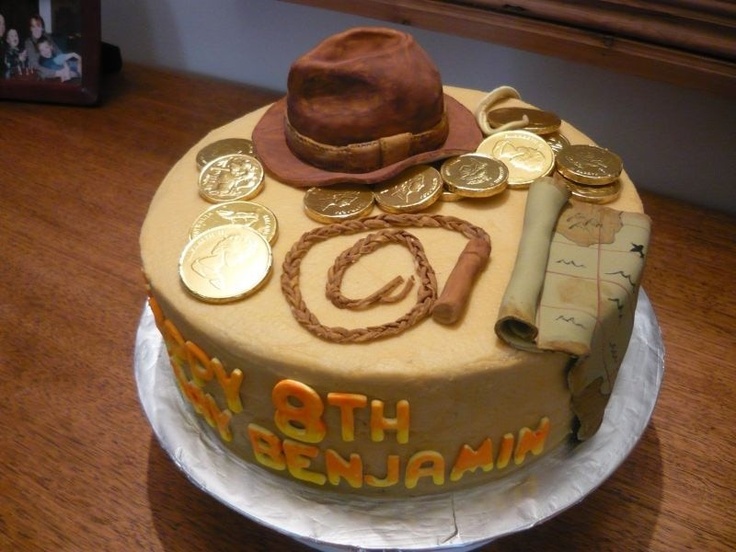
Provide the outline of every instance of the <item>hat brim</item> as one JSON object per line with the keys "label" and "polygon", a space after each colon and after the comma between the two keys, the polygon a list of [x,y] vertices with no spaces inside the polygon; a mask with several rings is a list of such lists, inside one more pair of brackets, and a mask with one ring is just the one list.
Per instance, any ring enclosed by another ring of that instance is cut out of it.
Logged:
{"label": "hat brim", "polygon": [[438,149],[418,154],[372,172],[360,173],[332,172],[310,165],[294,155],[288,146],[284,132],[284,118],[286,106],[286,98],[277,101],[267,110],[254,129],[252,138],[259,158],[268,173],[283,183],[302,188],[343,183],[372,184],[384,181],[396,175],[405,169],[420,164],[427,163],[474,151],[482,140],[482,134],[472,113],[455,99],[445,93],[445,107],[449,124],[449,132],[445,143]]}

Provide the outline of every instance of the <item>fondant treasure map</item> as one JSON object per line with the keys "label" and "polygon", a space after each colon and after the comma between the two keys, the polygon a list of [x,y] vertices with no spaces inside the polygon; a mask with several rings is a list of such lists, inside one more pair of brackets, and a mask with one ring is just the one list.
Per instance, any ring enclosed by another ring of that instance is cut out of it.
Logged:
{"label": "fondant treasure map", "polygon": [[585,439],[593,435],[600,425],[633,325],[640,279],[648,247],[651,220],[644,214],[619,211],[590,203],[568,202],[569,193],[564,185],[551,178],[541,178],[531,186],[526,207],[523,232],[513,272],[501,305],[495,331],[501,339],[519,349],[538,352],[555,351],[569,353],[572,366],[567,376],[573,399],[573,409],[580,422],[578,438]]}

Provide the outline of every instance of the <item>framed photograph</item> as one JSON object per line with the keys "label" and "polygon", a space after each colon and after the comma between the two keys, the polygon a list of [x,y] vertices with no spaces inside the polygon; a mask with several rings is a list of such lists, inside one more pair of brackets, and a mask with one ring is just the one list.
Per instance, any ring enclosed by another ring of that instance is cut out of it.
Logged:
{"label": "framed photograph", "polygon": [[0,99],[8,99],[71,104],[94,104],[98,101],[99,88],[101,45],[100,20],[100,0],[0,0]]}

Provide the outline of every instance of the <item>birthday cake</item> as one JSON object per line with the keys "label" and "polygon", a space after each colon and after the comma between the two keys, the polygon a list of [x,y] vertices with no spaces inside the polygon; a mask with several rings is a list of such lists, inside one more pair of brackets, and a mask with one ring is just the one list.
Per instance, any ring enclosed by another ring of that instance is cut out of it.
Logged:
{"label": "birthday cake", "polygon": [[[494,94],[442,85],[431,61],[410,36],[388,29],[360,28],[331,37],[291,66],[287,97],[210,132],[174,165],[154,195],[141,232],[142,263],[152,311],[183,398],[222,444],[222,450],[270,472],[327,492],[399,497],[452,491],[502,478],[566,442],[589,438],[600,424],[632,331],[639,283],[648,246],[649,224],[632,181],[610,153],[564,120],[544,129],[534,128],[536,110],[505,86]],[[408,62],[417,72],[405,79]]]}

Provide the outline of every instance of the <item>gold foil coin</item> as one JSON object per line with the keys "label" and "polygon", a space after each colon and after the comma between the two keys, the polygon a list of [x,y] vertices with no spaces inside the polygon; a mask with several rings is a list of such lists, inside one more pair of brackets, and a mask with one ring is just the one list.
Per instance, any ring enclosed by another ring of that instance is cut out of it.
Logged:
{"label": "gold foil coin", "polygon": [[559,132],[555,132],[544,136],[543,137],[552,148],[556,156],[564,147],[571,145],[570,144],[569,140],[563,135]]}
{"label": "gold foil coin", "polygon": [[526,130],[540,135],[554,133],[561,127],[561,118],[554,113],[537,109],[521,107],[505,107],[493,109],[487,112],[487,117],[489,125],[493,128],[497,128],[509,123],[522,122],[525,116],[529,122],[520,130]]}
{"label": "gold foil coin", "polygon": [[314,187],[307,189],[303,200],[305,213],[314,220],[321,223],[329,223],[358,218],[369,215],[373,208],[374,202],[374,195],[372,190],[365,186],[353,185],[340,185],[336,186]]}
{"label": "gold foil coin", "polygon": [[272,262],[271,248],[266,239],[258,232],[252,228],[244,225],[229,225],[213,228],[204,232],[188,243],[181,255],[179,265],[180,278],[187,291],[202,301],[214,303],[224,303],[239,300],[255,292],[265,281],[271,270]]}
{"label": "gold foil coin", "polygon": [[246,200],[254,197],[262,190],[264,179],[264,169],[260,162],[255,158],[249,155],[237,153],[219,157],[205,165],[200,174],[199,181],[199,193],[205,199],[213,203],[219,203],[237,200]]}
{"label": "gold foil coin", "polygon": [[391,213],[408,213],[417,212],[427,208],[433,204],[441,197],[444,188],[440,172],[428,165],[419,165],[405,170],[395,177],[375,187],[374,192],[376,202],[382,210]]}
{"label": "gold foil coin", "polygon": [[509,172],[505,164],[498,160],[484,155],[474,154],[464,154],[447,160],[442,164],[440,172],[447,190],[463,197],[472,197],[481,198],[493,196],[503,191],[507,188]]}
{"label": "gold foil coin", "polygon": [[617,199],[621,193],[621,184],[618,179],[612,183],[605,185],[598,185],[594,186],[581,184],[576,183],[568,179],[564,179],[567,186],[570,191],[573,198],[582,201],[598,204],[602,204],[609,203]]}
{"label": "gold foil coin", "polygon": [[456,202],[465,199],[465,197],[458,194],[454,192],[449,191],[446,185],[444,185],[443,190],[440,196],[440,201],[447,202]]}
{"label": "gold foil coin", "polygon": [[524,189],[537,179],[550,173],[554,167],[555,155],[550,145],[540,136],[526,130],[509,130],[495,133],[484,139],[478,147],[476,153],[487,155],[504,163],[509,170],[508,188]]}
{"label": "gold foil coin", "polygon": [[199,150],[196,157],[197,168],[200,170],[208,163],[222,156],[231,154],[240,153],[256,157],[255,145],[252,140],[244,138],[226,138],[211,143]]}
{"label": "gold foil coin", "polygon": [[623,169],[622,159],[616,154],[599,146],[578,144],[563,148],[556,156],[556,166],[559,173],[567,179],[579,184],[584,184],[592,186],[600,186],[610,184],[618,179]]}
{"label": "gold foil coin", "polygon": [[278,231],[278,225],[277,220],[273,212],[261,204],[247,201],[232,201],[211,206],[199,215],[195,220],[190,229],[189,238],[193,239],[209,229],[226,225],[239,224],[251,227],[263,235],[271,245],[275,242]]}

